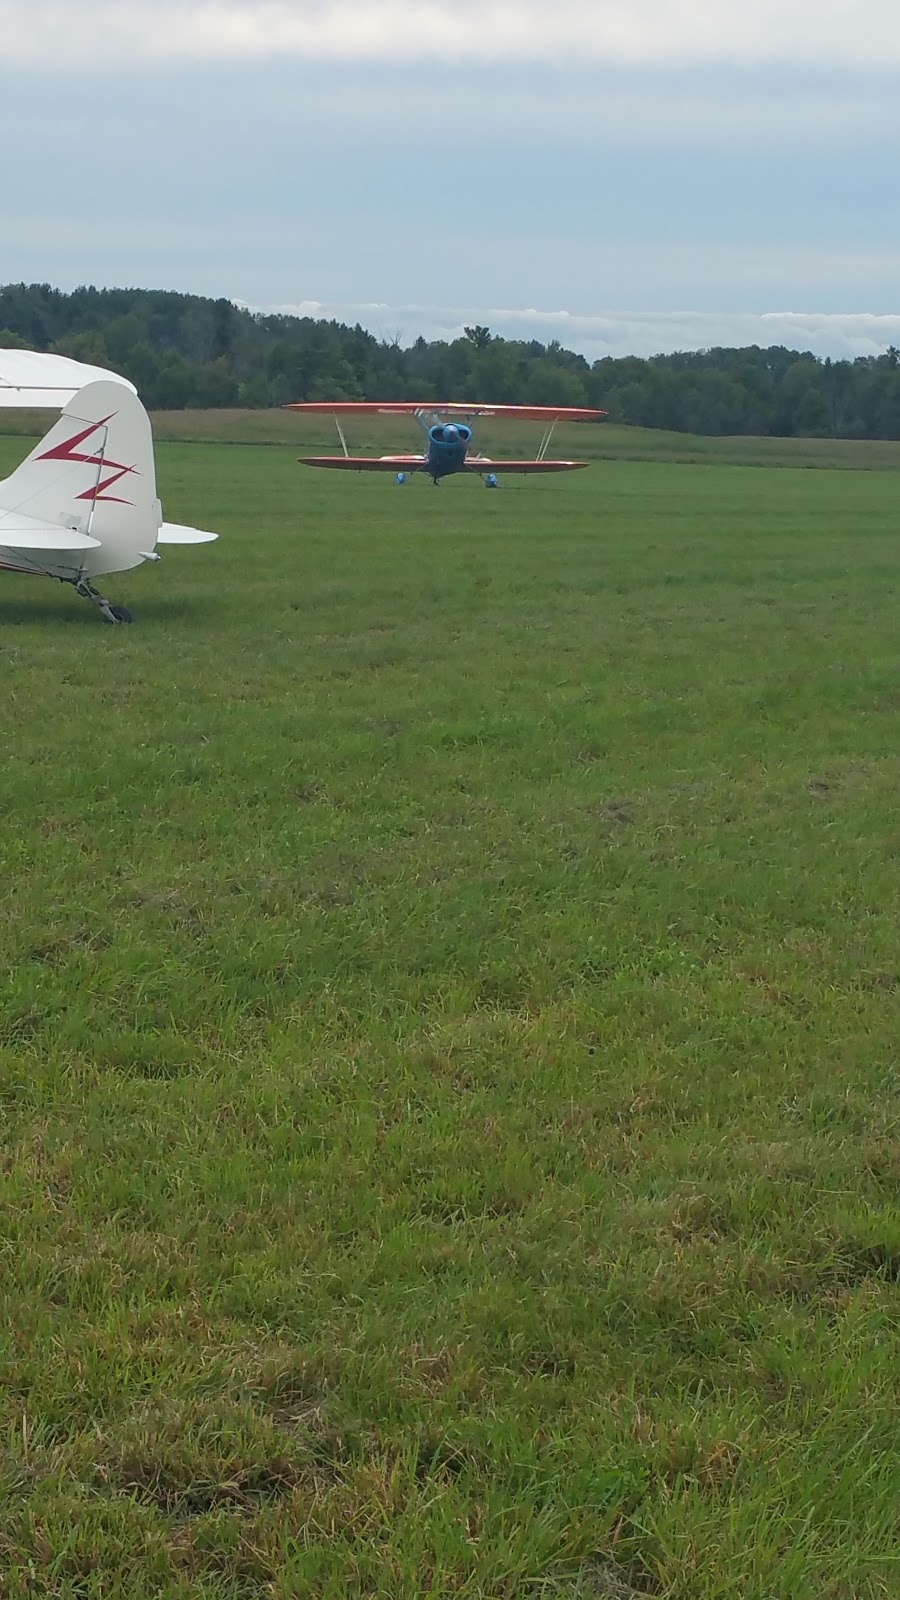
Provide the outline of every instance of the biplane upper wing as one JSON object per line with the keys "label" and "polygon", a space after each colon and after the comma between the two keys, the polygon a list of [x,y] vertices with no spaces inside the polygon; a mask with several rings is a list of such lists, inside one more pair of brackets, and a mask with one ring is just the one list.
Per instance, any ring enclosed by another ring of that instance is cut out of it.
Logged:
{"label": "biplane upper wing", "polygon": [[459,402],[407,401],[364,402],[348,401],[314,401],[287,404],[284,408],[306,413],[330,416],[413,415],[419,412],[428,412],[453,417],[490,417],[551,422],[555,420],[582,421],[596,420],[607,415],[606,411],[584,407],[468,404]]}
{"label": "biplane upper wing", "polygon": [[369,457],[369,456],[329,455],[303,457],[297,458],[301,463],[312,466],[357,471],[385,472],[412,471],[425,465],[425,457],[417,455]]}

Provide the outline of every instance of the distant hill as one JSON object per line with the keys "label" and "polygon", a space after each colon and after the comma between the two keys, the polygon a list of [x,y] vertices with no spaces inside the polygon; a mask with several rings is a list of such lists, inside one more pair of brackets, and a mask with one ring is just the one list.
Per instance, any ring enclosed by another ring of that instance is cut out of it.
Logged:
{"label": "distant hill", "polygon": [[882,356],[834,362],[779,346],[718,349],[645,358],[604,358],[592,364],[556,342],[506,340],[477,325],[452,342],[418,339],[408,348],[339,322],[251,312],[228,301],[158,290],[78,288],[69,295],[45,285],[12,284],[0,287],[0,345],[52,350],[119,371],[133,381],[151,410],[279,406],[290,400],[458,398],[517,403],[601,406],[621,423],[708,435],[752,435],[900,439],[900,353],[892,347]]}

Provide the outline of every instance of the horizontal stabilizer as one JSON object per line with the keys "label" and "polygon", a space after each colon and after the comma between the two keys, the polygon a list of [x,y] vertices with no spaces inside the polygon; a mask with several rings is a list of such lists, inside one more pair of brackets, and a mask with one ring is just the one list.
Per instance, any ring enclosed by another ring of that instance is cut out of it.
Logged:
{"label": "horizontal stabilizer", "polygon": [[32,518],[20,512],[0,513],[0,545],[6,548],[57,551],[86,550],[99,547],[100,541],[78,530]]}
{"label": "horizontal stabilizer", "polygon": [[158,533],[156,541],[158,545],[197,545],[215,541],[219,534],[187,526],[163,522]]}

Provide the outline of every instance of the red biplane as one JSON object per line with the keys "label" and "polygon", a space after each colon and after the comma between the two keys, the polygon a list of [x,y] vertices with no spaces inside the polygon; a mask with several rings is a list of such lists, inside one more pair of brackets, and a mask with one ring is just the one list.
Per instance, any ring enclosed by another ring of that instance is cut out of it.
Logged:
{"label": "red biplane", "polygon": [[[409,475],[421,473],[430,477],[436,486],[445,477],[464,471],[481,476],[488,488],[497,488],[499,471],[525,474],[567,471],[589,466],[588,461],[551,459],[547,454],[557,421],[595,421],[607,415],[603,410],[576,407],[505,405],[468,405],[460,403],[390,402],[299,402],[286,407],[300,412],[333,416],[343,451],[341,455],[300,457],[303,465],[352,471],[395,472],[397,483],[405,483]],[[396,454],[377,456],[356,456],[349,453],[340,418],[374,416],[413,415],[426,435],[426,450],[420,454]],[[481,417],[510,418],[543,422],[546,428],[534,459],[493,459],[470,453],[473,435],[472,420]]]}

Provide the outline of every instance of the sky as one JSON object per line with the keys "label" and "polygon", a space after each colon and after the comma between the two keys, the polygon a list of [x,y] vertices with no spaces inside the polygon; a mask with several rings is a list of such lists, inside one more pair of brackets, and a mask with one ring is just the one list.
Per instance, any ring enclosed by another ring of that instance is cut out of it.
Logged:
{"label": "sky", "polygon": [[60,0],[0,0],[0,280],[171,288],[356,322],[387,338],[450,337],[473,320],[509,336],[559,340],[591,358],[724,344],[781,343],[834,356],[874,353],[900,341],[900,7],[892,0],[394,0]]}

